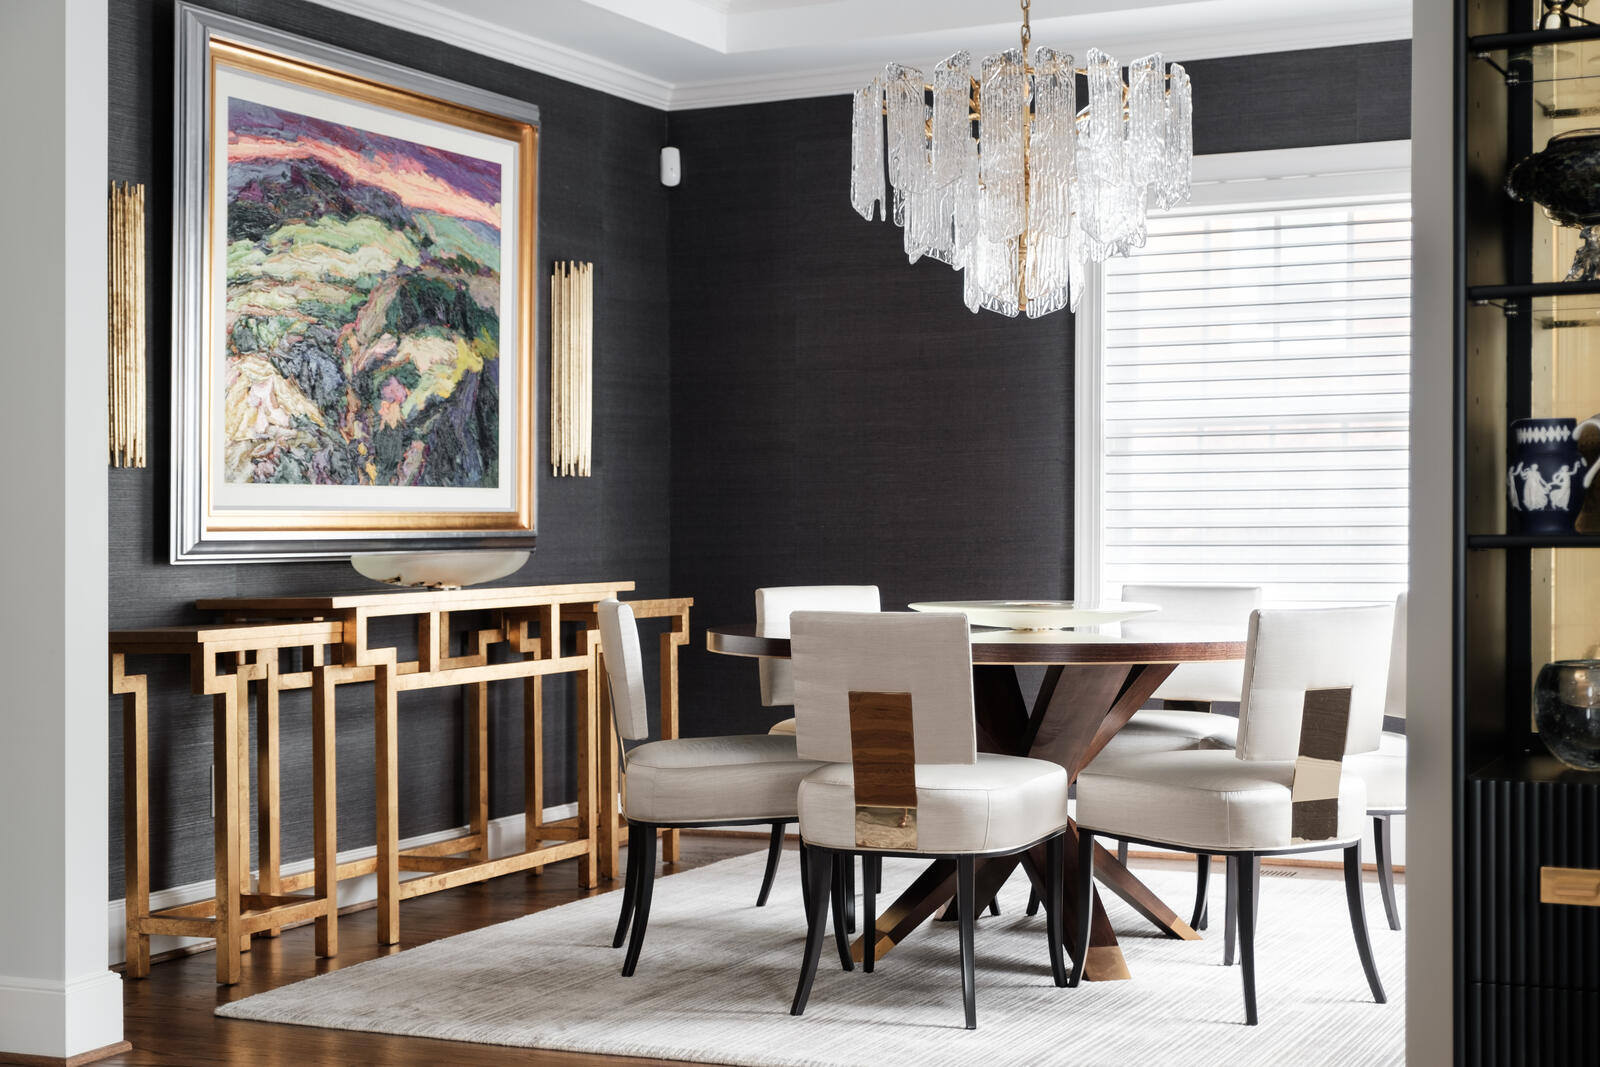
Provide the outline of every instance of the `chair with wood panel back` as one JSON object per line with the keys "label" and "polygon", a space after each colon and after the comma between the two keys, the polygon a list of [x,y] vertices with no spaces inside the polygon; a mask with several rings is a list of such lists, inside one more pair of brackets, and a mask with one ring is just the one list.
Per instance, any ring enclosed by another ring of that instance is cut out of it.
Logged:
{"label": "chair with wood panel back", "polygon": [[[1068,823],[1066,769],[1048,760],[977,752],[969,631],[963,614],[859,613],[801,611],[791,616],[798,754],[825,764],[802,781],[799,796],[800,834],[807,859],[808,937],[792,1014],[803,1014],[815,978],[831,899],[835,936],[843,969],[853,970],[842,904],[844,873],[859,853],[870,874],[863,881],[867,923],[874,914],[877,877],[883,856],[953,859],[956,863],[957,903],[966,1027],[976,1027],[974,961],[975,862],[978,857],[1008,855],[1042,846],[1050,962],[1056,985],[1064,985],[1062,873],[1063,832]],[[870,926],[863,943],[863,970],[873,971],[877,945]]]}
{"label": "chair with wood panel back", "polygon": [[[797,797],[800,780],[823,764],[798,758],[794,736],[756,734],[659,740],[623,749],[622,759],[626,781],[624,814],[629,832],[626,881],[613,948],[629,942],[622,974],[630,977],[635,970],[648,923],[655,876],[658,828],[720,826],[768,823],[782,826],[797,819]],[[629,605],[608,598],[597,605],[615,728],[623,742],[644,740],[650,733],[637,625]]]}
{"label": "chair with wood panel back", "polygon": [[[1259,609],[1251,615],[1236,748],[1145,753],[1120,759],[1097,758],[1075,781],[1080,851],[1077,893],[1080,924],[1091,915],[1094,845],[1097,834],[1209,856],[1226,855],[1230,904],[1224,963],[1232,963],[1234,927],[1237,923],[1247,1022],[1257,1023],[1254,963],[1254,937],[1260,856],[1338,848],[1343,851],[1347,904],[1358,951],[1375,1001],[1386,1001],[1369,943],[1361,886],[1360,844],[1368,792],[1361,778],[1341,767],[1346,752],[1375,749],[1382,722],[1391,620],[1389,605],[1301,610]],[[1071,982],[1076,985],[1082,973],[1081,959]]]}
{"label": "chair with wood panel back", "polygon": [[[790,636],[790,615],[798,610],[852,611],[867,612],[880,610],[880,592],[876,585],[813,585],[759,588],[755,591],[756,629],[760,637],[786,638]],[[795,703],[792,663],[786,658],[762,657],[758,663],[762,706],[791,706]],[[762,907],[766,902],[775,879],[782,850],[785,824],[774,824],[771,829],[767,862],[757,904]],[[855,892],[853,870],[846,879],[848,888],[847,925],[852,931],[855,926],[854,904]],[[770,733],[794,735],[796,719],[789,717],[771,726]]]}

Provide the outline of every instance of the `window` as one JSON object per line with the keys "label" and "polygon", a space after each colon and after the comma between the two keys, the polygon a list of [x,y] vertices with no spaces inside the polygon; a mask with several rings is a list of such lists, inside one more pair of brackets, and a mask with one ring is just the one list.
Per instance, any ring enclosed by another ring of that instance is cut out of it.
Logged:
{"label": "window", "polygon": [[[1308,163],[1324,171],[1250,181],[1250,157],[1211,157],[1225,179],[1202,184],[1206,158],[1196,160],[1196,204],[1151,219],[1149,241],[1138,255],[1106,262],[1080,316],[1080,395],[1078,535],[1079,596],[1115,598],[1127,582],[1260,584],[1268,603],[1331,603],[1391,600],[1406,587],[1410,330],[1410,209],[1406,166],[1330,174],[1328,167],[1375,155],[1368,145],[1261,154],[1281,172]],[[1380,163],[1404,152],[1404,144],[1376,149]]]}

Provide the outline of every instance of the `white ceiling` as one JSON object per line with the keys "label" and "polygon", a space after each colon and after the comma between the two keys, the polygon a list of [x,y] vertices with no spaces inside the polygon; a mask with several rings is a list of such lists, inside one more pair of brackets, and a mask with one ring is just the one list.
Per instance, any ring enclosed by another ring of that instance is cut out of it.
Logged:
{"label": "white ceiling", "polygon": [[[927,65],[962,47],[980,55],[1016,45],[1020,20],[1018,7],[1003,0],[318,0],[318,2],[657,107],[678,109],[811,96],[846,91],[864,82],[888,60]],[[1156,50],[1179,61],[1409,38],[1411,5],[1400,0],[1340,0],[1327,4],[1265,0],[1033,0],[1032,42],[1080,55],[1092,44],[1124,60]]]}

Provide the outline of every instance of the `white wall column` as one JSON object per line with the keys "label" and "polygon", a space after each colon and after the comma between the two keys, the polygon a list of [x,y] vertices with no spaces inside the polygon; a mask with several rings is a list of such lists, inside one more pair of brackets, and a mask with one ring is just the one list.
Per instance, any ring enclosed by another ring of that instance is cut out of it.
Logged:
{"label": "white wall column", "polygon": [[108,866],[107,531],[106,326],[107,0],[0,0],[0,98],[8,101],[0,121],[0,203],[4,204],[8,254],[0,259],[0,319],[6,326],[0,361],[8,412],[0,422],[0,537],[0,680],[0,857],[0,1052],[65,1059],[123,1041],[121,979],[107,968],[105,941]]}
{"label": "white wall column", "polygon": [[1448,472],[1454,469],[1454,321],[1457,278],[1455,273],[1454,108],[1455,17],[1453,0],[1414,0],[1412,88],[1413,288],[1407,729],[1408,737],[1408,839],[1405,924],[1408,973],[1414,977],[1407,990],[1407,1063],[1417,1066],[1453,1063],[1454,878],[1452,665],[1454,486]]}

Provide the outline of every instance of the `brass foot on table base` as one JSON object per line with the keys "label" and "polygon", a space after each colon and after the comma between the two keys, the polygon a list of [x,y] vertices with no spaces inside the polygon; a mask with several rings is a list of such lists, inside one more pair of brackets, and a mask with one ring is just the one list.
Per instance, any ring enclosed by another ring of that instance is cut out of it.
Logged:
{"label": "brass foot on table base", "polygon": [[1128,980],[1131,976],[1120,947],[1113,946],[1091,946],[1088,950],[1087,964],[1084,977],[1091,981]]}

